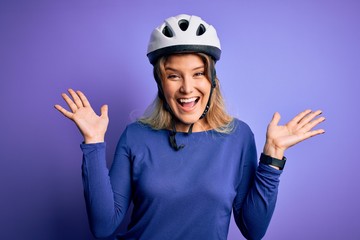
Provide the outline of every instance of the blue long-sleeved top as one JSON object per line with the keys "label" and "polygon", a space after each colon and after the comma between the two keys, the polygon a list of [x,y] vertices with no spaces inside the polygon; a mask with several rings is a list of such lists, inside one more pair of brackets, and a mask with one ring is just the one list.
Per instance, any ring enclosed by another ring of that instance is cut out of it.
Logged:
{"label": "blue long-sleeved top", "polygon": [[104,237],[112,234],[120,224],[132,200],[134,205],[131,220],[127,231],[118,235],[118,239],[160,239],[165,240],[202,239],[213,240],[226,239],[232,210],[238,227],[246,239],[261,239],[265,233],[275,207],[279,181],[279,177],[282,172],[264,164],[257,164],[257,155],[253,133],[245,123],[235,118],[233,132],[229,134],[223,134],[213,130],[189,134],[185,133],[177,133],[176,137],[178,144],[185,144],[185,148],[176,151],[169,146],[169,130],[156,130],[137,122],[128,125],[121,137],[117,146],[114,159],[110,171],[106,168],[105,151],[106,143],[88,144],[82,144],[83,158],[83,180],[85,197],[91,230],[96,237]]}

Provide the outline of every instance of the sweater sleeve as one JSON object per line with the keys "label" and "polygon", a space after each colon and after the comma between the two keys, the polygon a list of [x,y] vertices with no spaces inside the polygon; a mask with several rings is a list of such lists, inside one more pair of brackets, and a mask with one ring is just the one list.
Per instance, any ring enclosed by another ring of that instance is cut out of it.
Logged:
{"label": "sweater sleeve", "polygon": [[278,190],[279,180],[280,174],[283,172],[261,163],[258,165],[255,143],[253,134],[242,157],[242,168],[240,171],[242,176],[241,181],[238,187],[237,194],[233,205],[233,209],[235,221],[240,230],[246,239],[261,239],[265,234],[275,208]]}
{"label": "sweater sleeve", "polygon": [[91,230],[95,237],[100,238],[110,236],[117,229],[124,217],[131,202],[131,193],[130,162],[124,142],[123,136],[119,142],[116,151],[112,166],[109,172],[106,163],[106,143],[88,144],[81,144],[81,148],[83,152],[82,177],[83,181],[85,201]]}

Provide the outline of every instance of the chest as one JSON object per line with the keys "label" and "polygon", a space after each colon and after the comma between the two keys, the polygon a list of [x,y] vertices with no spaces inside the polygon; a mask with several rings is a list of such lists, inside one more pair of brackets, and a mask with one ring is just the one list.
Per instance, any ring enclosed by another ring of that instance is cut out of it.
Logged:
{"label": "chest", "polygon": [[151,148],[144,145],[143,148],[139,149],[133,157],[132,176],[133,192],[135,201],[137,199],[153,201],[173,202],[180,201],[189,201],[192,199],[203,200],[225,204],[229,209],[236,194],[236,184],[241,176],[241,149],[237,151],[228,151],[226,147],[227,143],[225,139],[204,138],[200,140],[183,137],[178,140],[182,142],[187,146],[179,151],[174,151],[169,148],[159,149],[156,151],[150,151]]}

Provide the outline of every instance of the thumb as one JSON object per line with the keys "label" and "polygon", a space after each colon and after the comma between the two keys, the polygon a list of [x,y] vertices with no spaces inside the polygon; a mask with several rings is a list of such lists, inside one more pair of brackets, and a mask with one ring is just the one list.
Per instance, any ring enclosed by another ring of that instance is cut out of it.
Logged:
{"label": "thumb", "polygon": [[275,112],[269,125],[273,125],[277,126],[281,118],[280,114],[277,112]]}
{"label": "thumb", "polygon": [[108,105],[103,105],[100,110],[101,110],[101,117],[108,117]]}

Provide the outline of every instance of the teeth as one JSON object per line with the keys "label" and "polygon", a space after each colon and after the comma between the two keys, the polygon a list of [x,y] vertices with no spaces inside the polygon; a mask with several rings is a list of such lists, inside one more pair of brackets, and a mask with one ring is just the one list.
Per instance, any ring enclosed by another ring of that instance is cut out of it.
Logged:
{"label": "teeth", "polygon": [[195,98],[184,99],[180,99],[178,100],[182,103],[187,103],[195,101],[197,98],[193,97]]}

